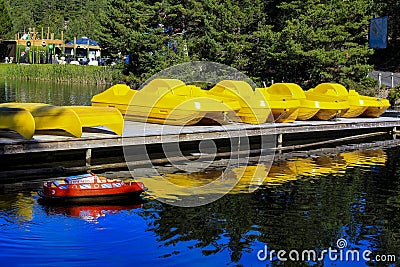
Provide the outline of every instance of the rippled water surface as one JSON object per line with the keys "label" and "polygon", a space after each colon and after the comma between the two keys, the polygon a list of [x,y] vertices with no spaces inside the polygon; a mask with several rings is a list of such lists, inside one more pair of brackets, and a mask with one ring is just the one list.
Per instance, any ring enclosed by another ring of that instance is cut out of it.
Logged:
{"label": "rippled water surface", "polygon": [[[275,162],[269,171],[264,164],[243,166],[239,165],[229,171],[233,174],[241,173],[242,177],[237,186],[227,195],[207,205],[191,208],[178,207],[164,204],[154,199],[150,192],[139,200],[116,204],[112,203],[81,206],[51,206],[38,203],[36,193],[43,181],[34,181],[0,185],[0,257],[2,266],[238,266],[273,266],[277,265],[294,266],[321,265],[330,266],[398,266],[400,253],[400,168],[399,164],[400,148],[385,150],[354,151],[331,156],[320,156],[304,158],[291,158]],[[318,253],[325,249],[337,247],[337,241],[341,237],[348,245],[341,250],[371,250],[373,255],[395,255],[396,261],[382,263],[359,261],[334,261],[326,257],[320,261],[281,262],[276,255],[261,262],[256,255],[267,246],[269,251],[314,250]],[[205,182],[228,170],[223,168],[194,173],[171,173],[165,168],[164,177],[174,183],[184,186]],[[255,176],[264,183],[256,192],[248,193],[249,182]],[[124,177],[126,172],[105,173],[110,176]],[[170,197],[181,198],[179,192]]]}

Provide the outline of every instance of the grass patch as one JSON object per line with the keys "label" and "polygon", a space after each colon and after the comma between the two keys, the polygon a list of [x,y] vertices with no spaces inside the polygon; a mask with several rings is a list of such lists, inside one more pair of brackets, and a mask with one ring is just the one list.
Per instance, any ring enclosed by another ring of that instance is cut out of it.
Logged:
{"label": "grass patch", "polygon": [[88,84],[111,84],[122,79],[123,77],[121,70],[113,67],[105,66],[88,66],[66,65],[42,64],[0,64],[0,77],[8,79],[20,79],[24,80],[47,81]]}

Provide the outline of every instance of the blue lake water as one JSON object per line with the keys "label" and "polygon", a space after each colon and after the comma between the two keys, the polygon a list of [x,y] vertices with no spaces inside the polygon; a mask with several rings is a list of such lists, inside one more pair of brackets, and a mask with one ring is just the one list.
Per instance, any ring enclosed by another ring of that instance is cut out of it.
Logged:
{"label": "blue lake water", "polygon": [[[294,157],[275,162],[270,171],[265,173],[257,171],[258,175],[263,175],[263,185],[253,193],[249,193],[245,185],[241,185],[220,199],[204,206],[189,208],[172,206],[155,200],[150,193],[143,196],[141,201],[135,200],[127,203],[78,206],[52,206],[38,203],[36,193],[43,181],[38,180],[0,185],[0,257],[2,266],[278,266],[398,266],[400,262],[400,148],[345,152],[336,155],[301,158]],[[279,261],[276,252],[283,249],[293,257],[305,250],[314,250],[320,256],[323,249],[337,249],[336,261],[325,255],[322,260]],[[168,173],[167,167],[165,177],[173,182],[190,183],[203,177],[218,176],[224,168],[204,173]],[[370,260],[375,259],[376,255],[388,257],[394,255],[394,260],[383,262],[340,259],[340,254],[350,250],[371,251]],[[235,166],[247,176],[255,175],[255,165]],[[340,250],[337,246],[338,239],[344,239],[347,244]],[[105,174],[123,177],[126,172],[110,172]],[[263,259],[265,246],[269,254],[265,261],[260,261],[257,256]]]}

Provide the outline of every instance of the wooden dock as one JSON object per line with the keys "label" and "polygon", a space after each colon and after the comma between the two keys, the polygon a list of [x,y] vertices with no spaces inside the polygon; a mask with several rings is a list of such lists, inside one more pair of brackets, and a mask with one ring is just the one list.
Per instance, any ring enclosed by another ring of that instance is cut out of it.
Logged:
{"label": "wooden dock", "polygon": [[[76,153],[76,160],[84,160],[82,165],[89,169],[92,162],[92,150],[101,149],[106,155],[108,150],[122,150],[122,146],[155,145],[170,143],[198,142],[204,140],[217,140],[246,137],[275,136],[277,150],[304,148],[337,141],[344,143],[357,139],[386,134],[395,136],[400,125],[400,118],[394,117],[380,117],[378,118],[361,118],[349,119],[341,118],[330,121],[296,121],[292,123],[268,123],[260,125],[238,124],[231,124],[220,126],[179,126],[163,125],[126,121],[123,137],[114,135],[102,129],[92,129],[84,132],[81,138],[51,135],[35,135],[33,139],[28,141],[0,136],[0,157],[5,163],[7,158],[13,159],[17,158],[22,161],[27,160],[34,155],[46,154],[49,159],[52,153],[67,152],[71,154]],[[0,172],[13,171],[12,167],[8,168],[1,168]],[[315,141],[319,138],[327,137],[323,141]]]}

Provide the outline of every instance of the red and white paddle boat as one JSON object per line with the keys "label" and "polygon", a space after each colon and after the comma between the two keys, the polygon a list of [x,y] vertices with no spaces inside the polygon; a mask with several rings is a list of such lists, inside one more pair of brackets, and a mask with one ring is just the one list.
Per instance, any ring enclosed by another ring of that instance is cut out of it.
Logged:
{"label": "red and white paddle boat", "polygon": [[99,199],[110,199],[133,196],[138,196],[147,189],[142,182],[128,181],[124,181],[120,179],[110,179],[90,173],[91,174],[85,174],[68,177],[61,181],[48,181],[43,184],[43,189],[38,192],[39,196],[44,200],[59,201],[75,201]]}

